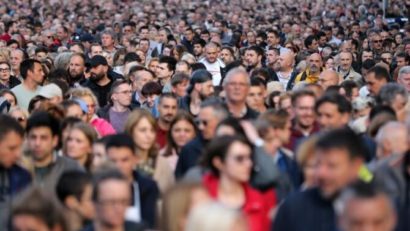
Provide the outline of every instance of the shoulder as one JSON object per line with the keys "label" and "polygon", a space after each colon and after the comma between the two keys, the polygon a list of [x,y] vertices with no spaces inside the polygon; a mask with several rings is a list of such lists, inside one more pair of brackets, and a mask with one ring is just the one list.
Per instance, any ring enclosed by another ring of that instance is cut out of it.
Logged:
{"label": "shoulder", "polygon": [[84,170],[75,160],[62,156],[58,156],[56,160],[56,166],[58,166],[64,169],[65,170]]}

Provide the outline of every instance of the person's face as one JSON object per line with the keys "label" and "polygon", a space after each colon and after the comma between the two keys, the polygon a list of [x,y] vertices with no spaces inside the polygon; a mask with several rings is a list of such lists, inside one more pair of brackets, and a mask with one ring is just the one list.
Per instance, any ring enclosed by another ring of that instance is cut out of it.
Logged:
{"label": "person's face", "polygon": [[362,62],[363,62],[369,59],[373,59],[373,52],[369,52],[365,51],[362,53]]}
{"label": "person's face", "polygon": [[57,30],[57,38],[60,40],[65,40],[67,38],[67,34],[64,30],[63,28],[59,27]]}
{"label": "person's face", "polygon": [[187,41],[192,41],[194,36],[194,35],[193,31],[189,30],[187,30],[184,32],[184,36]]}
{"label": "person's face", "polygon": [[410,73],[408,74],[401,74],[397,80],[399,84],[403,85],[409,93],[410,91]]}
{"label": "person's face", "polygon": [[252,32],[248,32],[247,35],[247,39],[248,43],[253,44],[256,42],[256,37],[254,33]]}
{"label": "person's face", "polygon": [[14,96],[8,93],[5,93],[3,96],[10,104],[12,107],[15,106],[16,106],[16,100]]}
{"label": "person's face", "polygon": [[127,36],[131,35],[132,33],[132,27],[128,25],[123,28],[123,33]]}
{"label": "person's face", "polygon": [[10,77],[10,72],[11,74],[10,70],[11,71],[9,66],[8,65],[3,63],[4,64],[0,64],[0,80],[3,81],[9,81]]}
{"label": "person's face", "polygon": [[185,73],[189,75],[190,75],[190,73],[189,66],[184,63],[181,63],[176,65],[176,69],[175,72]]}
{"label": "person's face", "polygon": [[373,35],[372,41],[372,45],[374,49],[378,50],[382,49],[382,43],[383,41],[381,37],[382,36],[376,35],[374,37]]}
{"label": "person's face", "polygon": [[148,69],[149,67],[149,70],[153,71],[155,74],[158,64],[160,63],[157,61],[151,61],[149,64]]}
{"label": "person's face", "polygon": [[70,47],[70,51],[74,53],[84,53],[84,52],[80,47],[79,45],[74,45]]}
{"label": "person's face", "polygon": [[158,38],[160,43],[166,43],[168,39],[167,38],[167,34],[165,30],[160,30],[158,34]]}
{"label": "person's face", "polygon": [[252,167],[252,163],[251,150],[249,146],[239,142],[233,142],[229,148],[225,159],[219,167],[219,171],[221,172],[221,175],[224,175],[233,180],[239,182],[248,182],[250,178],[250,175]]}
{"label": "person's face", "polygon": [[58,141],[58,137],[57,136],[53,136],[51,129],[47,127],[35,127],[30,130],[27,135],[27,143],[30,153],[35,160],[40,162],[41,161],[47,160],[53,153],[54,149],[56,146]]}
{"label": "person's face", "polygon": [[85,64],[83,59],[78,56],[74,56],[70,59],[69,68],[69,72],[70,76],[74,77],[78,77],[82,75],[84,75],[83,74],[85,70]]}
{"label": "person's face", "polygon": [[199,44],[194,44],[193,51],[195,56],[201,56],[203,53],[203,47]]}
{"label": "person's face", "polygon": [[300,127],[305,128],[307,128],[312,127],[315,121],[315,114],[314,110],[315,102],[315,98],[311,96],[301,96],[303,97],[299,97],[295,103],[293,110],[293,112],[295,116],[296,121]]}
{"label": "person's face", "polygon": [[365,80],[368,91],[369,89],[370,94],[374,96],[378,95],[379,91],[380,91],[381,87],[387,83],[386,80],[382,79],[376,79],[375,74],[374,72],[370,72],[365,75]]}
{"label": "person's face", "polygon": [[114,42],[115,42],[111,35],[107,34],[103,34],[101,37],[101,42],[103,47],[108,48],[114,46]]}
{"label": "person's face", "polygon": [[134,168],[137,163],[137,158],[133,152],[133,150],[132,150],[127,147],[112,147],[107,150],[107,156],[110,161],[113,162],[123,175],[130,179],[132,179]]}
{"label": "person's face", "polygon": [[272,50],[268,50],[267,53],[267,62],[269,65],[273,65],[274,64],[278,61],[279,57],[277,53],[276,52]]}
{"label": "person's face", "polygon": [[351,54],[348,53],[344,53],[344,52],[340,54],[340,63],[341,67],[343,70],[347,70],[350,69],[352,62],[352,58]]}
{"label": "person's face", "polygon": [[251,67],[255,67],[259,64],[261,60],[261,56],[258,55],[255,51],[251,50],[247,50],[245,53],[245,59],[247,64]]}
{"label": "person's face", "polygon": [[347,123],[349,119],[349,114],[347,113],[340,113],[338,110],[337,105],[329,102],[324,102],[326,103],[321,104],[318,109],[317,112],[317,118],[318,122],[322,129],[331,129],[340,128],[347,124]]}
{"label": "person's face", "polygon": [[392,62],[392,58],[393,58],[391,53],[383,53],[382,55],[381,53],[381,58],[387,62],[388,65],[389,63],[389,66]]}
{"label": "person's face", "polygon": [[203,83],[197,84],[200,88],[199,90],[199,94],[202,99],[205,99],[214,94],[214,87],[212,83],[212,80],[210,80]]}
{"label": "person's face", "polygon": [[27,214],[21,214],[14,216],[12,219],[12,230],[15,231],[52,231],[46,224],[45,222],[38,218],[34,216]]}
{"label": "person's face", "polygon": [[195,129],[193,125],[187,121],[185,120],[180,120],[174,124],[171,128],[171,134],[172,138],[176,144],[179,148],[183,147],[185,145],[195,137]]}
{"label": "person's face", "polygon": [[325,69],[334,69],[335,65],[335,63],[333,59],[331,58],[330,58],[326,61],[325,65]]}
{"label": "person's face", "polygon": [[354,231],[364,231],[368,230],[377,231],[390,231],[394,230],[396,222],[396,217],[394,212],[391,207],[391,202],[384,195],[378,195],[372,198],[352,198],[346,202],[345,209],[342,215],[339,219],[340,226],[345,230]]}
{"label": "person's face", "polygon": [[326,36],[321,36],[319,40],[319,45],[323,47],[327,42],[327,40]]}
{"label": "person's face", "polygon": [[105,147],[105,145],[101,143],[94,143],[93,146],[93,151],[92,149],[93,155],[92,164],[93,168],[97,168],[102,165],[106,161],[107,157]]}
{"label": "person's face", "polygon": [[140,49],[145,53],[148,51],[149,47],[149,41],[145,40],[141,40],[143,41],[140,41],[139,45],[139,49]]}
{"label": "person's face", "polygon": [[158,95],[154,94],[149,95],[145,96],[146,100],[145,102],[149,108],[153,108],[155,105],[155,100],[157,99]]}
{"label": "person's face", "polygon": [[132,96],[132,92],[131,85],[127,84],[120,84],[114,92],[113,91],[112,99],[114,103],[120,105],[124,107],[129,107],[127,106],[131,105]]}
{"label": "person's face", "polygon": [[238,74],[236,75],[231,77],[224,87],[224,89],[226,93],[226,99],[230,101],[237,102],[245,102],[249,91],[249,83],[246,75],[242,74]]}
{"label": "person's face", "polygon": [[6,168],[6,169],[11,167],[13,165],[19,160],[21,151],[21,147],[23,142],[23,138],[20,135],[13,131],[11,131],[6,134],[0,142],[0,165]]}
{"label": "person's face", "polygon": [[96,66],[98,67],[92,67],[90,70],[90,79],[96,82],[100,81],[101,80],[106,76],[107,70],[107,66],[101,65]]}
{"label": "person's face", "polygon": [[174,87],[173,88],[173,92],[179,97],[183,97],[188,93],[186,92],[189,85],[189,83],[186,79],[186,81],[184,81],[178,84]]}
{"label": "person's face", "polygon": [[143,70],[141,71],[135,72],[131,77],[133,90],[140,92],[143,86],[148,82],[153,81],[153,77],[151,73],[147,71]]}
{"label": "person's face", "polygon": [[96,202],[95,200],[96,219],[103,223],[107,226],[112,227],[122,227],[124,222],[126,209],[130,204],[131,198],[130,185],[126,181],[114,179],[109,179],[101,182],[97,189],[98,190],[98,197]]}
{"label": "person's face", "polygon": [[92,198],[93,188],[91,184],[89,184],[85,186],[84,191],[75,209],[78,214],[84,219],[91,220],[95,217],[95,210],[93,204]]}
{"label": "person's face", "polygon": [[140,36],[140,39],[147,39],[149,35],[149,30],[147,29],[142,29],[139,36]]}
{"label": "person's face", "polygon": [[96,104],[90,96],[84,96],[80,98],[86,103],[86,104],[88,108],[87,118],[90,119],[91,119],[91,117],[95,114],[97,105]]}
{"label": "person's face", "polygon": [[285,110],[291,115],[293,115],[292,107],[292,103],[291,98],[286,98],[282,100],[281,99],[279,106],[281,109]]}
{"label": "person's face", "polygon": [[276,46],[278,43],[279,42],[278,39],[274,33],[268,33],[267,37],[267,41],[268,45],[272,46]]}
{"label": "person's face", "polygon": [[23,53],[19,50],[12,50],[11,52],[10,59],[10,63],[13,70],[19,70],[21,62],[23,61]]}
{"label": "person's face", "polygon": [[227,49],[222,49],[220,53],[220,57],[225,64],[228,64],[232,62],[233,60],[234,62],[234,58],[231,54]]}
{"label": "person's face", "polygon": [[147,118],[144,117],[137,123],[133,129],[133,138],[135,145],[136,143],[137,148],[142,150],[147,151],[152,148],[152,147],[155,143],[156,136],[156,132],[154,127]]}
{"label": "person's face", "polygon": [[319,44],[317,40],[315,38],[312,42],[312,43],[309,48],[309,49],[314,50],[318,50]]}
{"label": "person's face", "polygon": [[260,86],[251,86],[246,100],[248,106],[255,110],[255,109],[259,109],[260,107],[264,105],[264,89]]}
{"label": "person's face", "polygon": [[103,54],[103,50],[102,46],[92,46],[91,49],[91,53],[90,51],[91,56],[90,58],[94,57],[96,55],[101,55]]}
{"label": "person's face", "polygon": [[66,142],[66,155],[71,158],[75,160],[82,160],[87,158],[87,155],[91,154],[92,150],[92,145],[85,135],[81,130],[77,129],[70,129]]}
{"label": "person's face", "polygon": [[35,58],[36,56],[36,60],[41,61],[45,60],[47,57],[47,53],[43,52],[37,52]]}
{"label": "person's face", "polygon": [[208,47],[204,50],[206,50],[206,59],[209,63],[213,63],[216,62],[218,55],[218,51],[216,47]]}
{"label": "person's face", "polygon": [[358,159],[351,159],[347,150],[340,148],[333,148],[329,149],[323,150],[320,149],[316,150],[317,165],[315,175],[316,173],[317,181],[318,185],[323,196],[327,198],[330,198],[334,196],[350,183],[357,178],[358,172],[362,164],[362,160]]}
{"label": "person's face", "polygon": [[78,105],[73,105],[69,107],[66,110],[66,117],[73,117],[78,118],[83,120],[84,118],[84,114],[80,106]]}
{"label": "person's face", "polygon": [[397,57],[396,59],[397,65],[398,67],[402,67],[406,65],[406,62],[404,57]]}
{"label": "person's face", "polygon": [[276,136],[277,136],[281,143],[281,145],[284,145],[289,143],[291,134],[291,130],[292,124],[290,118],[286,123],[284,127],[282,128],[276,128],[275,130]]}
{"label": "person's face", "polygon": [[310,56],[308,61],[309,63],[310,70],[313,74],[314,73],[320,72],[320,70],[323,64],[322,65],[322,60],[319,54],[314,54]]}
{"label": "person's face", "polygon": [[167,79],[171,77],[173,73],[173,71],[168,69],[168,64],[166,63],[159,63],[156,70],[156,74],[158,79]]}
{"label": "person's face", "polygon": [[209,140],[213,138],[218,124],[219,123],[219,119],[215,117],[213,109],[210,107],[206,107],[201,109],[198,115],[198,128],[200,131],[202,135],[205,140]]}
{"label": "person's face", "polygon": [[159,115],[159,119],[167,123],[171,123],[174,118],[175,118],[177,111],[178,107],[177,106],[177,100],[173,98],[165,97],[161,99],[161,101],[158,106]]}

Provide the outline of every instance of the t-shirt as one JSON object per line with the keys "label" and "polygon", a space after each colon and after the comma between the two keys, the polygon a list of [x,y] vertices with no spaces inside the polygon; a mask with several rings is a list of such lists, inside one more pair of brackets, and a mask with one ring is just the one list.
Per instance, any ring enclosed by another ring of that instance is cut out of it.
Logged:
{"label": "t-shirt", "polygon": [[210,72],[212,75],[212,81],[214,86],[219,86],[222,78],[221,72],[221,68],[223,68],[225,67],[224,63],[220,60],[218,59],[213,63],[209,63],[206,59],[202,59],[200,62],[204,64],[208,72]]}
{"label": "t-shirt", "polygon": [[27,110],[28,110],[29,104],[32,98],[34,98],[39,92],[41,88],[39,85],[35,91],[32,91],[26,88],[23,84],[20,84],[10,90],[16,95],[17,101],[18,106]]}
{"label": "t-shirt", "polygon": [[124,126],[129,114],[130,114],[130,110],[127,110],[123,112],[116,112],[112,110],[112,108],[109,109],[109,114],[110,122],[113,127],[116,131],[118,133],[122,133],[124,130]]}

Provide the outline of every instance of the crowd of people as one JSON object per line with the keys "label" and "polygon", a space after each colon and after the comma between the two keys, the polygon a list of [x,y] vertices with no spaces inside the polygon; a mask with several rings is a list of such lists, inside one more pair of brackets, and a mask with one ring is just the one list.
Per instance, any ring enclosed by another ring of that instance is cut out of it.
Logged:
{"label": "crowd of people", "polygon": [[217,0],[201,1],[173,0],[152,1],[102,0],[98,1],[12,0],[0,4],[0,230],[23,231],[129,231],[148,230],[177,231],[410,231],[410,46],[409,1],[267,1]]}

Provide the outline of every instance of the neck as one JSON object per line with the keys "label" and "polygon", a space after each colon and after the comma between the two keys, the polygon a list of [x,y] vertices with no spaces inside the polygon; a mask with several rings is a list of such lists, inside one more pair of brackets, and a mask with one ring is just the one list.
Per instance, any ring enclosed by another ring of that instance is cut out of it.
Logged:
{"label": "neck", "polygon": [[285,68],[279,71],[282,73],[288,73],[292,72],[292,68],[290,66],[289,68]]}
{"label": "neck", "polygon": [[37,83],[29,79],[25,79],[23,83],[26,88],[32,91],[35,91],[37,89],[38,85]]}
{"label": "neck", "polygon": [[122,231],[124,230],[122,225],[118,227],[111,227],[106,225],[99,221],[95,221],[94,224],[94,230],[97,231]]}
{"label": "neck", "polygon": [[106,85],[111,81],[106,74],[105,77],[98,81],[97,80],[97,85],[101,86],[105,86]]}
{"label": "neck", "polygon": [[8,86],[9,82],[9,79],[0,79],[0,83],[3,85]]}
{"label": "neck", "polygon": [[118,112],[124,112],[128,110],[129,110],[129,108],[116,103],[114,103],[112,107],[111,107],[113,111]]}
{"label": "neck", "polygon": [[243,206],[246,200],[245,195],[244,189],[241,183],[237,181],[233,180],[227,176],[222,176],[220,177],[220,181],[218,187],[218,200],[219,200],[224,204],[233,208],[237,208]]}
{"label": "neck", "polygon": [[236,117],[240,116],[243,112],[244,108],[246,108],[246,104],[243,102],[227,102],[228,108],[230,113],[235,117]]}
{"label": "neck", "polygon": [[81,166],[85,167],[88,157],[88,154],[84,155],[76,159],[76,160]]}
{"label": "neck", "polygon": [[158,119],[158,125],[162,130],[167,131],[168,131],[170,127],[170,123],[167,122],[161,119]]}
{"label": "neck", "polygon": [[298,123],[296,123],[295,128],[303,133],[304,135],[309,134],[310,134],[313,129],[314,125],[313,124],[309,126],[302,126]]}
{"label": "neck", "polygon": [[140,163],[144,163],[148,160],[149,154],[149,150],[143,150],[139,148],[137,150],[138,157],[140,161]]}
{"label": "neck", "polygon": [[44,158],[40,160],[41,159],[34,159],[34,166],[38,168],[44,167],[49,165],[52,161],[54,156],[53,157],[53,153],[49,154]]}
{"label": "neck", "polygon": [[160,79],[160,84],[163,86],[165,86],[166,82],[167,84],[170,78],[168,77],[166,78],[164,78]]}

